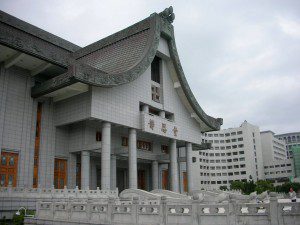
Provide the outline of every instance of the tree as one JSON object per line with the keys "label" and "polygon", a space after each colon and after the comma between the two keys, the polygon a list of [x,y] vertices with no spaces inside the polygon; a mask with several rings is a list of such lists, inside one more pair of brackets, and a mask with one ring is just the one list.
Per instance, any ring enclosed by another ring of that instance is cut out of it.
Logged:
{"label": "tree", "polygon": [[220,186],[220,190],[227,191],[228,189],[226,185],[222,185],[224,186]]}
{"label": "tree", "polygon": [[243,191],[244,189],[244,183],[241,181],[233,181],[230,185],[230,189],[233,190],[239,190]]}
{"label": "tree", "polygon": [[276,192],[281,192],[288,193],[290,189],[290,188],[294,188],[292,189],[296,192],[299,192],[300,190],[300,183],[296,183],[296,182],[294,183],[289,182],[285,183],[281,185],[276,187]]}
{"label": "tree", "polygon": [[252,180],[249,182],[247,181],[244,183],[243,194],[249,194],[255,191],[256,189],[256,185]]}
{"label": "tree", "polygon": [[259,194],[265,191],[270,191],[270,192],[275,190],[274,185],[269,181],[264,180],[260,180],[256,182],[255,192],[256,190],[258,194]]}

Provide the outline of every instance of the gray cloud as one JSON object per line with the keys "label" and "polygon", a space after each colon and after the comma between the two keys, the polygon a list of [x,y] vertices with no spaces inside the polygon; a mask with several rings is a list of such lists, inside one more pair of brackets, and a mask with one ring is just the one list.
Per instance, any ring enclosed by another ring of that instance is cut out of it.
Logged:
{"label": "gray cloud", "polygon": [[300,131],[299,113],[300,109],[300,1],[260,0],[245,1],[241,0],[213,1],[139,1],[95,1],[65,1],[61,0],[51,1],[18,1],[2,0],[0,4],[0,9],[81,46],[89,44],[128,26],[148,16],[153,12],[159,12],[170,5],[173,5],[176,16],[174,23],[177,45],[186,76],[197,99],[206,112],[211,115],[224,118],[224,128],[237,126],[245,120],[259,126],[263,130],[270,129],[277,133]]}

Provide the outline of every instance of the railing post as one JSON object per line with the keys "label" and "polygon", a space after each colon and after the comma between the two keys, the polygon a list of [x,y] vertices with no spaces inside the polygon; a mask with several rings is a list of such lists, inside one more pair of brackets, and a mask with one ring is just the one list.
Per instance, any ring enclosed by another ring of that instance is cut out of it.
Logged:
{"label": "railing post", "polygon": [[86,204],[87,218],[88,221],[87,222],[89,223],[91,219],[91,205],[93,201],[92,202],[92,198],[88,197],[87,204]]}
{"label": "railing post", "polygon": [[235,224],[235,221],[237,217],[240,212],[240,208],[239,210],[238,205],[236,201],[231,198],[229,198],[228,205],[228,209],[227,209],[228,211],[226,212],[227,216],[227,225],[231,225]]}
{"label": "railing post", "polygon": [[111,197],[108,198],[107,213],[107,224],[112,224],[113,220],[113,208],[115,204],[115,199]]}
{"label": "railing post", "polygon": [[269,211],[269,215],[270,221],[272,225],[277,225],[281,224],[279,222],[279,217],[283,216],[282,215],[282,212],[278,212],[278,205],[277,194],[275,192],[271,192],[270,195]]}
{"label": "railing post", "polygon": [[197,195],[195,196],[193,196],[192,207],[192,222],[193,220],[192,224],[195,225],[201,224],[200,223],[199,213],[198,210],[199,212],[199,207],[198,207],[200,203],[199,196]]}
{"label": "railing post", "polygon": [[161,217],[162,225],[167,225],[167,212],[168,214],[167,209],[167,197],[165,196],[161,196],[161,202],[160,200],[161,210]]}
{"label": "railing post", "polygon": [[133,197],[132,206],[132,212],[131,212],[133,224],[137,225],[138,223],[138,215],[137,211],[139,202],[139,198],[137,197]]}

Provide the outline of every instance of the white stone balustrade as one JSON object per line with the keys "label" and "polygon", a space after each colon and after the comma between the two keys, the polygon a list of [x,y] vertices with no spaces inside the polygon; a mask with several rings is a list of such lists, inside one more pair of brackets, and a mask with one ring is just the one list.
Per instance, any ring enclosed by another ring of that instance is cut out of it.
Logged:
{"label": "white stone balustrade", "polygon": [[242,203],[231,201],[224,203],[204,204],[194,199],[177,199],[176,203],[170,198],[163,196],[154,204],[150,204],[140,200],[136,195],[131,198],[125,199],[110,198],[105,204],[94,202],[90,199],[84,202],[77,202],[69,199],[62,202],[58,202],[54,200],[37,203],[37,209],[36,218],[26,219],[26,224],[46,224],[57,221],[61,224],[79,224],[84,222],[86,224],[108,224],[121,225],[130,224],[134,225],[157,224],[169,225],[173,224],[182,225],[206,225],[210,224],[227,225],[240,225],[244,224],[257,225],[259,220],[259,225],[277,225],[300,224],[300,203],[278,203],[277,198],[272,195],[269,203]]}

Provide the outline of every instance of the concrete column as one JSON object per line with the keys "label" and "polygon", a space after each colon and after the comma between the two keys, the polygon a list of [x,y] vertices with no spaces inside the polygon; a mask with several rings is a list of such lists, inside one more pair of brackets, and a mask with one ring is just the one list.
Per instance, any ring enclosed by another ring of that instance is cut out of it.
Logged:
{"label": "concrete column", "polygon": [[187,142],[186,145],[186,166],[187,176],[188,188],[188,192],[192,191],[193,190],[193,186],[192,169],[192,143]]}
{"label": "concrete column", "polygon": [[147,105],[143,105],[142,107],[142,111],[145,113],[149,113],[149,106]]}
{"label": "concrete column", "polygon": [[68,183],[68,188],[71,189],[75,188],[76,184],[76,158],[77,158],[76,154],[72,153],[69,153],[68,164],[67,163],[68,169],[68,178],[67,185]]}
{"label": "concrete column", "polygon": [[129,141],[128,139],[129,145],[129,153],[128,157],[129,167],[129,188],[137,189],[137,145],[136,130],[134,129],[129,129]]}
{"label": "concrete column", "polygon": [[178,192],[179,192],[179,190],[178,167],[177,153],[176,140],[174,139],[170,139],[169,143],[170,159],[170,172],[169,170],[171,180],[170,185],[171,183],[171,191]]}
{"label": "concrete column", "polygon": [[89,189],[90,177],[90,153],[87,151],[82,151],[81,154],[81,188],[82,190]]}
{"label": "concrete column", "polygon": [[159,181],[158,176],[158,162],[156,161],[152,161],[152,188],[153,190],[158,189],[158,185]]}
{"label": "concrete column", "polygon": [[116,188],[116,157],[115,155],[111,155],[111,190],[115,190]]}
{"label": "concrete column", "polygon": [[111,167],[110,163],[111,163],[110,159],[111,155],[111,124],[108,122],[103,122],[102,127],[102,143],[101,162],[101,189],[106,190],[110,190],[110,171]]}

